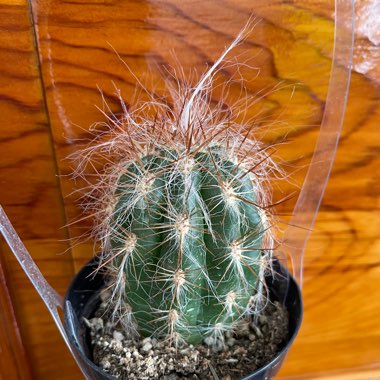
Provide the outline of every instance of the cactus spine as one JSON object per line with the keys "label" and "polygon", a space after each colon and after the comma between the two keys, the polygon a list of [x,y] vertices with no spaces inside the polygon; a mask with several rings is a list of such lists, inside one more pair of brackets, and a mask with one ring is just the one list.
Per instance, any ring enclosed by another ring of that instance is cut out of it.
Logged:
{"label": "cactus spine", "polygon": [[264,273],[269,268],[273,246],[272,224],[267,210],[270,199],[268,192],[268,178],[278,171],[265,146],[251,137],[252,128],[238,123],[230,113],[223,112],[223,103],[210,107],[210,90],[217,66],[238,41],[238,38],[203,77],[195,88],[181,88],[172,96],[173,106],[169,107],[155,99],[144,104],[135,111],[128,110],[121,99],[124,111],[122,119],[109,117],[109,132],[96,136],[97,144],[81,152],[89,159],[98,156],[111,161],[90,196],[98,200],[95,204],[96,225],[95,236],[102,244],[101,268],[107,268],[110,293],[107,301],[113,312],[131,333],[135,331],[144,336],[165,337],[176,344],[183,342],[195,344],[208,339],[215,346],[223,340],[223,333],[233,328],[243,316],[255,312],[265,299]]}

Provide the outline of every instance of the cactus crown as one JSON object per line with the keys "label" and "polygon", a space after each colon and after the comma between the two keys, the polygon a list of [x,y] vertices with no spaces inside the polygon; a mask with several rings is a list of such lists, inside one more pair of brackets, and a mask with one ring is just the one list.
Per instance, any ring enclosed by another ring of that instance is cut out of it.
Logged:
{"label": "cactus crown", "polygon": [[271,199],[267,179],[278,171],[265,145],[251,137],[252,128],[236,123],[233,112],[223,112],[222,101],[211,108],[210,91],[216,67],[233,46],[233,43],[217,62],[202,78],[195,88],[180,88],[173,96],[173,107],[153,99],[134,111],[127,109],[120,97],[124,112],[120,119],[109,117],[108,131],[96,136],[97,143],[80,153],[91,159],[98,155],[110,161],[89,196],[97,201],[89,203],[95,210],[96,217],[94,235],[101,243],[100,267],[108,269],[110,291],[107,301],[115,317],[119,318],[131,334],[137,329],[139,334],[165,337],[175,343],[183,341],[194,344],[206,339],[215,342],[222,339],[224,331],[232,329],[245,314],[255,312],[265,299],[264,273],[270,265],[273,246],[272,221],[267,209]]}

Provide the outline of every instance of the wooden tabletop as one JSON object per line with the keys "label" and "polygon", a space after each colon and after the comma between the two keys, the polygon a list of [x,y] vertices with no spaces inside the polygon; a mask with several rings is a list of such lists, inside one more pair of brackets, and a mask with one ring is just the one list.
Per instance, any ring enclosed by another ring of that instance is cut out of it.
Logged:
{"label": "wooden tabletop", "polygon": [[[181,66],[185,77],[195,81],[233,39],[251,15],[256,25],[246,39],[230,56],[230,63],[221,71],[216,84],[230,82],[230,91],[225,103],[232,104],[241,97],[241,78],[245,80],[245,92],[254,102],[246,108],[246,115],[260,125],[260,138],[269,143],[286,141],[278,147],[277,157],[286,161],[290,180],[274,184],[275,200],[297,190],[302,183],[313,149],[324,110],[332,59],[334,24],[334,2],[329,0],[268,1],[264,0],[153,0],[149,1],[79,0],[64,1],[58,0],[0,0],[0,202],[46,278],[62,295],[75,272],[93,255],[92,243],[79,238],[91,226],[89,221],[71,224],[80,217],[77,192],[84,183],[68,178],[75,164],[65,158],[90,137],[89,126],[106,120],[96,107],[104,108],[100,88],[112,112],[122,112],[115,90],[119,88],[128,108],[147,97],[136,78],[152,93],[168,97],[167,84]],[[305,307],[304,323],[278,379],[380,379],[380,211],[380,113],[379,16],[375,0],[356,3],[356,34],[354,66],[344,127],[331,178],[306,253],[303,291]],[[0,379],[81,379],[80,375],[47,311],[2,240],[0,246]],[[278,212],[285,220],[294,206],[294,199],[281,205]],[[221,92],[216,89],[212,100],[220,99]],[[237,72],[235,62],[242,64]]]}

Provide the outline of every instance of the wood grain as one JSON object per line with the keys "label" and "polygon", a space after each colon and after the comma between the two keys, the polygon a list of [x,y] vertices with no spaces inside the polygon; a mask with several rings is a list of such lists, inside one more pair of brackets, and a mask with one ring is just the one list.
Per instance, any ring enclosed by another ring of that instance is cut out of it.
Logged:
{"label": "wood grain", "polygon": [[[46,112],[37,55],[27,1],[19,1],[18,3],[0,4],[0,110],[2,116],[0,120],[0,202],[9,216],[40,269],[49,281],[59,292],[63,293],[74,273],[70,253],[66,241],[67,233],[62,227],[66,224],[56,169],[55,157],[50,136],[48,116]],[[28,367],[31,368],[33,379],[53,379],[64,378],[66,370],[74,376],[78,371],[44,305],[4,242],[0,240],[0,249],[12,305],[0,310],[1,318],[7,318],[7,313],[14,309],[18,321],[22,339],[26,352],[26,359],[14,345],[8,365],[15,364],[13,375],[1,370],[1,379],[28,379]],[[6,293],[1,298],[2,304],[7,305]]]}
{"label": "wood grain", "polygon": [[282,380],[327,380],[378,380],[380,377],[380,369],[362,368],[355,370],[345,370],[343,369],[339,371],[333,371],[328,373],[324,372],[317,374],[310,374],[297,376],[285,377],[281,377]]}
{"label": "wood grain", "polygon": [[[67,223],[80,218],[77,190],[84,184],[69,179],[74,164],[65,159],[91,137],[90,125],[105,119],[95,107],[103,108],[100,87],[113,113],[119,113],[121,109],[114,86],[120,89],[129,108],[147,97],[135,77],[150,91],[168,97],[166,86],[171,74],[181,66],[193,83],[231,41],[251,14],[260,21],[246,40],[234,51],[238,61],[248,64],[240,68],[248,95],[253,96],[264,89],[269,91],[261,100],[247,107],[247,117],[252,117],[265,131],[260,136],[267,142],[287,141],[278,148],[278,156],[288,162],[291,181],[275,185],[276,200],[297,189],[302,183],[313,149],[324,110],[332,58],[334,24],[333,20],[334,4],[333,0],[293,0],[289,1],[215,0],[203,2],[194,0],[115,1],[111,0],[36,0],[28,7],[26,1],[13,2],[5,0],[0,2],[0,77],[1,136],[0,141],[0,200],[43,272],[61,293],[76,270],[93,254],[92,242],[68,243],[66,239],[80,236],[90,227],[90,220],[61,228]],[[358,26],[355,65],[343,133],[332,175],[316,225],[307,249],[305,264],[305,319],[299,336],[279,376],[286,379],[380,379],[380,327],[378,323],[380,267],[380,140],[378,128],[380,120],[379,69],[374,62],[368,71],[363,70],[363,51],[376,53],[371,36]],[[81,377],[70,359],[50,318],[8,251],[4,266],[22,338],[35,379],[72,379]],[[238,78],[232,66],[221,71],[217,84]],[[233,81],[226,102],[233,103],[240,95],[240,83]],[[289,215],[295,200],[279,206],[278,213]],[[363,14],[363,2],[357,1],[357,14]],[[212,95],[215,102],[222,95],[217,89]]]}
{"label": "wood grain", "polygon": [[8,289],[8,285],[2,265],[2,255],[0,255],[0,330],[0,371],[1,379],[20,379],[31,380],[32,378],[24,346],[21,338],[19,329],[12,303],[11,297]]}

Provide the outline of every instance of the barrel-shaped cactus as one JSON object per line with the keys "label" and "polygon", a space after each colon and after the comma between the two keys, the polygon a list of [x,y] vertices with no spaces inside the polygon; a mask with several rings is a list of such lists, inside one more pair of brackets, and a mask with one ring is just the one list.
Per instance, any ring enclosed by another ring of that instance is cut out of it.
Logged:
{"label": "barrel-shaped cactus", "polygon": [[183,340],[195,344],[210,336],[209,341],[222,339],[223,332],[230,329],[252,308],[251,300],[262,288],[265,250],[264,237],[269,228],[265,211],[257,202],[256,178],[252,172],[229,158],[223,148],[215,146],[193,154],[186,151],[158,150],[135,161],[129,161],[121,168],[110,212],[108,267],[113,275],[113,298],[123,301],[124,309],[122,313],[131,314],[141,334],[152,336],[165,336],[176,342]]}
{"label": "barrel-shaped cactus", "polygon": [[[84,205],[95,217],[94,237],[101,242],[100,268],[106,269],[109,285],[104,299],[112,312],[126,328],[129,335],[135,332],[141,335],[167,338],[170,342],[196,344],[203,341],[216,347],[223,341],[224,333],[233,328],[245,316],[258,310],[265,299],[264,274],[270,266],[274,243],[272,218],[268,212],[271,197],[268,188],[269,177],[279,174],[271,158],[270,147],[265,146],[252,135],[257,127],[250,119],[248,126],[241,122],[242,110],[226,109],[224,99],[215,104],[211,103],[213,79],[224,57],[239,41],[240,36],[202,77],[195,87],[180,84],[168,102],[155,98],[131,110],[124,103],[120,96],[123,112],[120,118],[107,113],[108,130],[101,124],[100,133],[96,134],[95,143],[81,152],[82,160],[81,170],[87,161],[95,169],[99,159],[105,161],[104,171],[95,173],[101,177],[88,195],[89,202]],[[249,105],[249,99],[238,104]]]}

